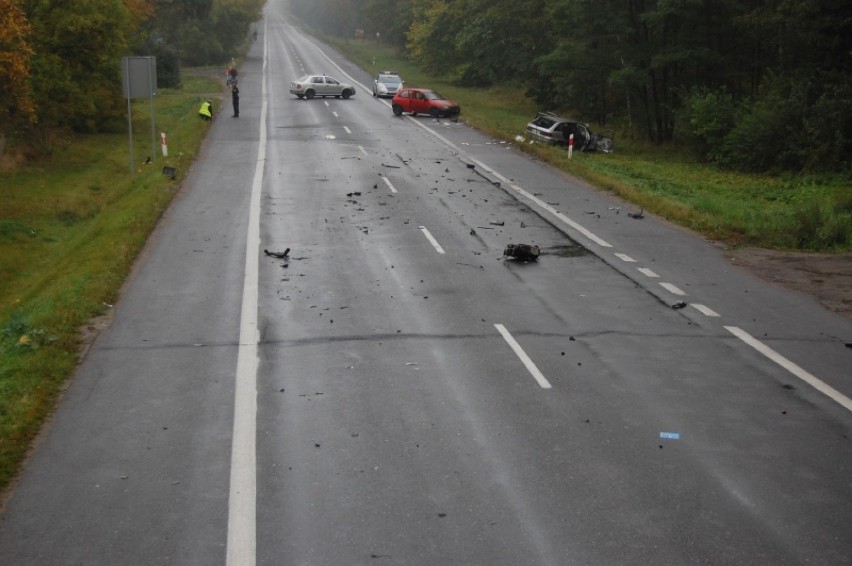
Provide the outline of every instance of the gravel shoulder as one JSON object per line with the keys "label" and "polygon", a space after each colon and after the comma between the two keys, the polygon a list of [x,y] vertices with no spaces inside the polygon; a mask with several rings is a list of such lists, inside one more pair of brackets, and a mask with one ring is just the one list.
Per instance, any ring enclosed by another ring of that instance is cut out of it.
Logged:
{"label": "gravel shoulder", "polygon": [[824,254],[797,252],[785,252],[755,248],[745,248],[725,251],[725,255],[732,264],[748,271],[767,282],[814,296],[828,309],[848,317],[852,318],[852,252],[840,254]]}

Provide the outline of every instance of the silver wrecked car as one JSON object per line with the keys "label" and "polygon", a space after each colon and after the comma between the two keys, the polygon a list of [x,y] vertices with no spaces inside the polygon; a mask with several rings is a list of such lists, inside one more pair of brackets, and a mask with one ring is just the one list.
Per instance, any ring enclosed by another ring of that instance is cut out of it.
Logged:
{"label": "silver wrecked car", "polygon": [[612,137],[594,134],[589,130],[588,125],[569,118],[564,118],[550,112],[538,112],[535,118],[527,124],[526,133],[528,137],[536,141],[550,144],[567,146],[569,138],[573,133],[574,139],[574,149],[578,151],[600,151],[610,153],[613,148],[613,141]]}
{"label": "silver wrecked car", "polygon": [[349,84],[340,82],[332,77],[324,75],[306,75],[291,82],[289,92],[300,98],[304,98],[311,99],[315,97],[323,97],[332,96],[347,99],[355,95],[355,87]]}

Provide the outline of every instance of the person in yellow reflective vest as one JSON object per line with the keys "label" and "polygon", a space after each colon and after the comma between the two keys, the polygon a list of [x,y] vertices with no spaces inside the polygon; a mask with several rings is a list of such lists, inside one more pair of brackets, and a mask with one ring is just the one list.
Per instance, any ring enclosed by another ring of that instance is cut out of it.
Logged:
{"label": "person in yellow reflective vest", "polygon": [[212,112],[212,104],[210,100],[204,100],[201,105],[198,112],[200,117],[204,120],[212,120],[213,117]]}

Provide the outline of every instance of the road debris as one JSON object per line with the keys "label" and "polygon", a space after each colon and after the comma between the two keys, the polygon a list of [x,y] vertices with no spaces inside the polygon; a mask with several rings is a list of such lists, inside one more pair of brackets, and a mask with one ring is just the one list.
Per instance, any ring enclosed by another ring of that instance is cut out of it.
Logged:
{"label": "road debris", "polygon": [[268,256],[274,257],[280,259],[285,259],[289,257],[290,248],[286,248],[284,252],[271,252],[264,248],[264,253]]}
{"label": "road debris", "polygon": [[687,302],[681,300],[676,302],[671,305],[671,308],[676,310],[684,308],[687,306]]}
{"label": "road debris", "polygon": [[540,255],[541,252],[539,246],[526,244],[508,244],[504,251],[504,256],[513,258],[522,261],[536,261]]}
{"label": "road debris", "polygon": [[643,219],[644,217],[644,209],[640,209],[640,211],[635,213],[633,212],[628,213],[628,216],[635,219]]}

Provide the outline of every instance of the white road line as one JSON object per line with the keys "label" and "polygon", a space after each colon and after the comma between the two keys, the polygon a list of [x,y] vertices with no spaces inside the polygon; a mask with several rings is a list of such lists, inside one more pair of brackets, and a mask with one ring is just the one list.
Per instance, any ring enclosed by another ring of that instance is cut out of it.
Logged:
{"label": "white road line", "polygon": [[330,106],[328,102],[329,101],[323,100],[324,104],[328,107]]}
{"label": "white road line", "polygon": [[576,222],[564,215],[548,204],[495,171],[477,160],[473,160],[476,165],[481,167],[499,179],[513,190],[535,203],[540,207],[547,211],[567,225],[584,235],[588,239],[602,247],[610,248],[613,246],[607,242]]}
{"label": "white road line", "polygon": [[424,235],[427,239],[433,246],[439,254],[445,254],[445,252],[438,242],[424,226],[419,226],[419,228]]}
{"label": "white road line", "polygon": [[644,275],[650,278],[659,278],[660,276],[650,269],[648,268],[638,268],[638,271]]}
{"label": "white road line", "polygon": [[346,134],[352,134],[352,131],[346,126],[344,126],[344,130],[348,133]]}
{"label": "white road line", "polygon": [[391,182],[388,177],[382,177],[382,178],[385,183],[388,187],[392,193],[398,193],[397,189],[395,188]]}
{"label": "white road line", "polygon": [[852,412],[852,400],[777,352],[738,327],[730,326],[723,327],[741,340],[789,372],[802,380],[841,405],[848,410]]}
{"label": "white road line", "polygon": [[526,368],[534,378],[542,389],[549,389],[552,387],[550,383],[537,367],[514,338],[502,324],[494,324],[495,327],[522,362]]}
{"label": "white road line", "polygon": [[358,147],[361,152],[362,152],[364,156],[369,156],[367,152],[364,148],[363,146],[359,145]]}
{"label": "white road line", "polygon": [[339,117],[339,114],[335,111],[333,111],[333,115],[336,117]]}
{"label": "white road line", "polygon": [[262,97],[257,161],[251,191],[246,242],[244,278],[237,365],[235,380],[234,415],[231,452],[226,559],[226,566],[254,566],[256,562],[256,498],[257,492],[256,451],[258,342],[260,337],[258,326],[258,305],[260,230],[260,206],[266,156],[268,95],[267,86],[268,32],[264,29],[264,52],[261,89]]}
{"label": "white road line", "polygon": [[693,303],[690,305],[706,316],[711,317],[720,317],[719,314],[708,307],[701,304]]}
{"label": "white road line", "polygon": [[676,295],[682,296],[686,296],[687,294],[679,288],[671,283],[661,282],[660,285],[667,290],[672,293]]}
{"label": "white road line", "polygon": [[630,256],[626,254],[622,253],[615,253],[614,255],[620,259],[626,262],[635,262],[637,261]]}

